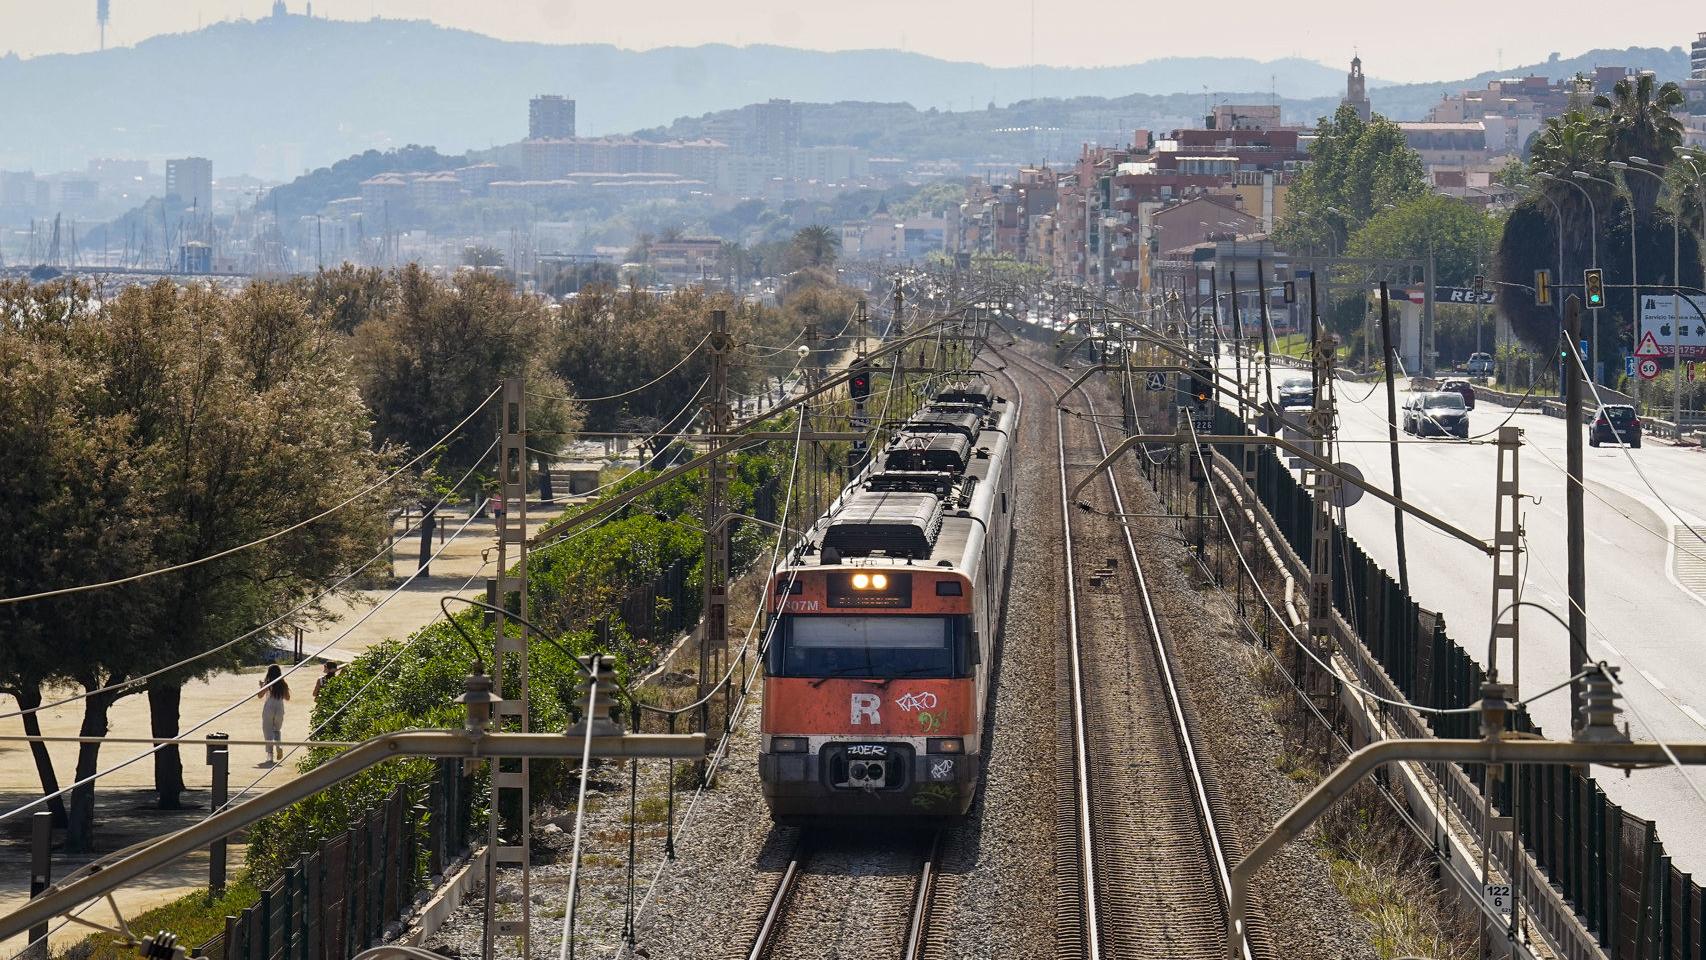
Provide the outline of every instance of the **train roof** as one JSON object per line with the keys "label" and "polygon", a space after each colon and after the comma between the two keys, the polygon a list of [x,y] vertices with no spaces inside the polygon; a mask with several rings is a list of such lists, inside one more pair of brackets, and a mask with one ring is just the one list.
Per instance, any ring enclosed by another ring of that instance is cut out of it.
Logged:
{"label": "train roof", "polygon": [[[852,483],[807,533],[791,558],[791,565],[808,567],[841,565],[915,565],[964,571],[977,562],[973,544],[982,542],[995,495],[984,485],[998,470],[1011,469],[1006,460],[1015,406],[997,398],[984,415],[950,411],[945,417],[955,427],[947,432],[912,431],[905,425],[858,480]],[[978,432],[968,438],[957,427],[975,423]],[[944,413],[924,410],[919,416],[934,417],[940,425]]]}
{"label": "train roof", "polygon": [[838,512],[829,518],[821,540],[822,550],[833,550],[844,557],[877,555],[918,559],[930,556],[943,522],[943,500],[930,493],[861,491],[850,496]]}
{"label": "train roof", "polygon": [[948,383],[935,394],[935,400],[946,403],[969,403],[978,405],[986,409],[992,406],[996,399],[993,389],[988,380],[982,377],[972,377]]}

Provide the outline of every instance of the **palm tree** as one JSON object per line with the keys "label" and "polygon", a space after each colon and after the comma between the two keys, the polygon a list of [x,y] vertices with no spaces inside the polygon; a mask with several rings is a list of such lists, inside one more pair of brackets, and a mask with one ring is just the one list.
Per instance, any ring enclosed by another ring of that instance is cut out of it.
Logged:
{"label": "palm tree", "polygon": [[[1604,113],[1605,153],[1608,160],[1628,161],[1630,157],[1641,157],[1659,165],[1669,165],[1683,139],[1684,126],[1671,112],[1686,101],[1677,83],[1669,82],[1657,87],[1655,74],[1648,72],[1617,80],[1611,96],[1601,95],[1594,97],[1593,106]],[[1631,179],[1628,188],[1635,199],[1637,209],[1651,212],[1660,185],[1645,177]]]}
{"label": "palm tree", "polygon": [[834,231],[824,225],[813,225],[801,229],[794,234],[792,244],[795,252],[806,267],[821,268],[833,265],[839,252],[840,240]]}

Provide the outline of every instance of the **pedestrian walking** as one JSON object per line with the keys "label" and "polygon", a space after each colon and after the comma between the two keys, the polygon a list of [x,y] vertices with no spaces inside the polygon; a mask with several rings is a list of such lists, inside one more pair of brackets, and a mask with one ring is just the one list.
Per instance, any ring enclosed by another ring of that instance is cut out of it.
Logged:
{"label": "pedestrian walking", "polygon": [[322,674],[317,678],[312,692],[314,697],[317,701],[326,684],[336,675],[338,668],[337,662],[327,660],[323,665]]}
{"label": "pedestrian walking", "polygon": [[290,697],[289,685],[284,681],[280,667],[274,664],[269,666],[256,697],[262,701],[262,729],[266,755],[258,767],[271,767],[283,760],[282,731],[285,714],[285,703]]}

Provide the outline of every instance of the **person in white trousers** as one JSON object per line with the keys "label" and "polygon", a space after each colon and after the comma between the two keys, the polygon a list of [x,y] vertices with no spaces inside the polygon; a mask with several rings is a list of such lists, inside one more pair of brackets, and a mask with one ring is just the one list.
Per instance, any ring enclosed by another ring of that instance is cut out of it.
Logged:
{"label": "person in white trousers", "polygon": [[262,702],[262,730],[266,755],[258,767],[270,767],[283,760],[282,731],[285,715],[285,704],[290,698],[289,686],[282,678],[282,672],[278,664],[272,664],[268,669],[257,696]]}

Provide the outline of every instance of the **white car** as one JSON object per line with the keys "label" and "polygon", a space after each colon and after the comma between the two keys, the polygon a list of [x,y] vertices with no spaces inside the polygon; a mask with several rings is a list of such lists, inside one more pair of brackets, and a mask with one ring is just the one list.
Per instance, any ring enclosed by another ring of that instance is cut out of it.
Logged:
{"label": "white car", "polygon": [[1483,352],[1471,353],[1467,366],[1467,372],[1471,375],[1490,376],[1493,372],[1493,359],[1490,354]]}

